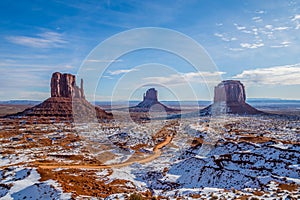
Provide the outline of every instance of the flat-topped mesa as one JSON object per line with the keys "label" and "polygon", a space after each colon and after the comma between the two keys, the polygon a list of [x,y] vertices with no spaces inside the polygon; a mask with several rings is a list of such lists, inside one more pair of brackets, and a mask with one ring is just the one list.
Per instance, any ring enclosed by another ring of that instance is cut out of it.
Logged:
{"label": "flat-topped mesa", "polygon": [[233,80],[227,80],[223,81],[215,87],[214,94],[214,103],[222,102],[229,103],[245,103],[246,98],[244,85],[239,81]]}
{"label": "flat-topped mesa", "polygon": [[62,74],[58,72],[56,72],[52,74],[51,82],[50,87],[51,85],[51,97],[56,97],[75,98],[84,98],[83,81],[81,78],[81,87],[79,88],[76,84],[76,79],[75,75],[69,74]]}
{"label": "flat-topped mesa", "polygon": [[214,94],[214,103],[211,105],[201,110],[200,113],[202,115],[212,115],[233,114],[259,114],[263,113],[263,112],[256,109],[246,103],[246,95],[244,86],[240,81],[234,80],[225,80],[220,83],[215,87]]}

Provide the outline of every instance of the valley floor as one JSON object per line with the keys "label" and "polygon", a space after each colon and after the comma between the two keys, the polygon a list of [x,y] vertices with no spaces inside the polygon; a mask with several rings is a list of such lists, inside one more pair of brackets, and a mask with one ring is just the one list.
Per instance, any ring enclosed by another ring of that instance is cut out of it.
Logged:
{"label": "valley floor", "polygon": [[29,119],[0,119],[0,198],[5,199],[78,199],[94,197],[100,199],[128,199],[134,192],[146,199],[156,198],[163,199],[300,199],[300,123],[298,118],[277,116],[243,116],[228,115],[215,118],[206,117],[174,120],[156,120],[146,123],[137,123],[125,121],[113,121],[109,123],[96,124],[46,123],[36,123]]}

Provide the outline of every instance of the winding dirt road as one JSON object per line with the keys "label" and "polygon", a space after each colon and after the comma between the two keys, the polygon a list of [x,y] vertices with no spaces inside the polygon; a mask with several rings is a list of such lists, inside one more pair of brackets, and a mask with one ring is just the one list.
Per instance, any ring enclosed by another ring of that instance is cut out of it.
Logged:
{"label": "winding dirt road", "polygon": [[126,161],[122,163],[113,164],[109,165],[88,165],[90,164],[84,165],[60,165],[56,164],[52,165],[51,163],[45,163],[35,162],[34,164],[38,166],[39,168],[46,169],[64,168],[71,169],[78,169],[82,168],[87,169],[100,169],[113,168],[117,168],[124,167],[130,165],[134,163],[144,164],[156,159],[157,158],[162,154],[161,149],[172,141],[173,137],[171,136],[167,136],[165,140],[154,147],[153,151],[153,155],[147,157],[140,160],[134,161]]}

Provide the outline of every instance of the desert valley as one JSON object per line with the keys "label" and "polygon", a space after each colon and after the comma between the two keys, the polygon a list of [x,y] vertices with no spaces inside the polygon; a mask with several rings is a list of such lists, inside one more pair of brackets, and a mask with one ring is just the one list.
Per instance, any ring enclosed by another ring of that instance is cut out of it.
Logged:
{"label": "desert valley", "polygon": [[300,0],[142,0],[28,0],[24,1],[0,0],[0,187],[0,200],[300,200]]}
{"label": "desert valley", "polygon": [[[5,199],[158,199],[300,199],[300,187],[300,132],[298,108],[286,110],[284,106],[279,114],[257,109],[246,103],[246,93],[243,84],[238,81],[224,81],[215,87],[215,93],[213,104],[198,110],[192,109],[182,110],[178,107],[169,107],[158,101],[158,91],[152,87],[145,93],[142,102],[129,108],[110,108],[108,112],[91,104],[84,98],[83,80],[80,87],[76,86],[75,75],[57,73],[52,74],[51,85],[51,97],[43,102],[18,113],[3,115],[0,128],[1,163],[0,178],[0,198]],[[161,113],[165,114],[162,118]]]}

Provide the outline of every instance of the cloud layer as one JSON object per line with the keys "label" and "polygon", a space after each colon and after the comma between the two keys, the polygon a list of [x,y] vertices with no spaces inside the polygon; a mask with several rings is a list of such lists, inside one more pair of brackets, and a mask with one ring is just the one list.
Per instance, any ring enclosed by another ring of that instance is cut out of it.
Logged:
{"label": "cloud layer", "polygon": [[189,73],[171,74],[170,76],[166,76],[162,77],[162,76],[153,77],[149,77],[145,78],[146,81],[150,81],[158,84],[171,86],[174,85],[180,85],[194,82],[195,83],[210,83],[214,84],[218,83],[221,79],[221,75],[225,74],[225,72],[187,72]]}
{"label": "cloud layer", "polygon": [[278,66],[267,68],[261,68],[250,70],[246,70],[242,72],[242,73],[235,76],[232,78],[238,79],[248,84],[255,84],[262,85],[260,84],[271,85],[300,85],[300,63],[293,65]]}
{"label": "cloud layer", "polygon": [[25,46],[37,48],[45,48],[60,47],[64,46],[62,45],[68,42],[64,39],[62,34],[55,32],[48,31],[40,34],[36,34],[38,35],[34,37],[24,36],[10,36],[6,37],[7,40],[13,43]]}

